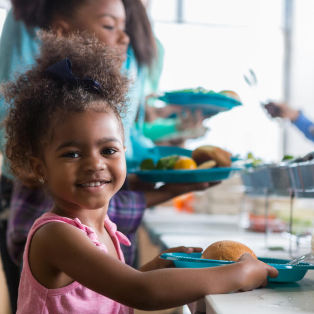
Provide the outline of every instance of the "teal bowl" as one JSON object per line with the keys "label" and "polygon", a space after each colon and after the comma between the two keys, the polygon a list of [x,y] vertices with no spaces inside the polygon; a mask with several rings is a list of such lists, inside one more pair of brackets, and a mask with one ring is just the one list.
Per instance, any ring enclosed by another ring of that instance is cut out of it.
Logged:
{"label": "teal bowl", "polygon": [[[304,277],[308,270],[314,270],[314,264],[301,263],[297,265],[285,265],[291,260],[271,258],[266,258],[258,257],[259,260],[270,265],[274,267],[278,270],[279,274],[277,278],[272,278],[268,277],[268,282],[295,282],[300,280]],[[185,253],[163,253],[160,258],[173,261],[176,267],[181,268],[200,268],[213,267],[225,265],[230,264],[235,262],[228,261],[218,260],[201,259],[202,253],[193,253],[189,254]]]}

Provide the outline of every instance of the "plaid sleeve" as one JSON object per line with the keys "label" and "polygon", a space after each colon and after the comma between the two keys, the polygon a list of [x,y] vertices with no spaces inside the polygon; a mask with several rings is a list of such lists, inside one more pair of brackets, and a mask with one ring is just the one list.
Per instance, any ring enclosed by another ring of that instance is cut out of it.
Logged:
{"label": "plaid sleeve", "polygon": [[108,215],[112,222],[113,222],[117,225],[117,229],[123,233],[128,237],[132,244],[131,246],[121,246],[122,251],[123,251],[126,264],[134,266],[135,257],[136,255],[137,241],[136,232],[138,228],[141,223],[146,206],[146,202],[145,198],[144,193],[140,192],[128,191],[120,191],[114,195],[109,204],[108,211]]}
{"label": "plaid sleeve", "polygon": [[10,215],[8,223],[7,236],[7,245],[9,253],[13,261],[18,265],[21,263],[24,249],[26,242],[28,233],[36,219],[38,218],[50,210],[53,204],[53,200],[42,190],[30,190],[19,181],[15,180],[11,200],[10,211]]}
{"label": "plaid sleeve", "polygon": [[141,223],[146,206],[146,202],[145,198],[144,193],[140,192],[128,191],[118,191],[112,198],[109,204],[108,211],[108,215],[111,221],[117,225],[118,230],[127,235],[136,231]]}

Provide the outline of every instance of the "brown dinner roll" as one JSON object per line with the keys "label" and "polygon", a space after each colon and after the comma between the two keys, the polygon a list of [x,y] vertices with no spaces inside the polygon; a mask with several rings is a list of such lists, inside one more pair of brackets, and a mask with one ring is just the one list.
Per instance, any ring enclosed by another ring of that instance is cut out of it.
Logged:
{"label": "brown dinner roll", "polygon": [[209,169],[214,167],[218,164],[217,163],[215,160],[211,160],[207,161],[201,164],[196,168],[198,169]]}
{"label": "brown dinner roll", "polygon": [[214,160],[216,161],[218,166],[221,167],[230,167],[231,165],[231,158],[232,154],[218,147],[212,146],[201,146],[193,151],[192,153],[192,157],[196,162],[199,165],[205,162],[210,160]]}
{"label": "brown dinner roll", "polygon": [[212,244],[204,251],[201,257],[201,258],[206,259],[222,260],[231,261],[238,261],[241,256],[245,253],[251,254],[254,258],[258,259],[257,258],[254,252],[249,248],[243,244],[235,241],[227,240],[223,240],[225,241],[219,241]]}
{"label": "brown dinner roll", "polygon": [[218,93],[226,96],[230,98],[232,98],[240,102],[241,102],[241,100],[239,96],[236,92],[228,90],[225,90],[221,91]]}

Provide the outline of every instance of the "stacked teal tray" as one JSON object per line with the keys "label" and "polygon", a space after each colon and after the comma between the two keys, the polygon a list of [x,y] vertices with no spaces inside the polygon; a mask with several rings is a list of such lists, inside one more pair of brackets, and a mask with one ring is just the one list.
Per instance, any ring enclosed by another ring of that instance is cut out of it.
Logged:
{"label": "stacked teal tray", "polygon": [[[295,265],[286,265],[290,260],[271,258],[266,258],[258,257],[259,260],[270,265],[274,267],[278,270],[279,274],[277,278],[268,278],[268,282],[294,282],[303,279],[308,270],[314,270],[314,264],[302,263]],[[185,253],[163,253],[160,258],[173,261],[176,267],[181,268],[198,268],[215,267],[230,264],[235,262],[220,260],[216,260],[202,259],[201,257],[202,253],[193,253],[189,254]]]}

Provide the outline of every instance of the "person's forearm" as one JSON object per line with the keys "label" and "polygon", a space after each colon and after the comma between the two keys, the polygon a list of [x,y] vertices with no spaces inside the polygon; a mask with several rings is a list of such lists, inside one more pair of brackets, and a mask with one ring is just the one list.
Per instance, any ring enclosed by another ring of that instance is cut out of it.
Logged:
{"label": "person's forearm", "polygon": [[146,202],[146,207],[149,207],[154,206],[167,201],[173,198],[178,195],[170,191],[158,189],[154,189],[156,190],[146,191],[143,192],[145,196]]}
{"label": "person's forearm", "polygon": [[287,110],[286,115],[287,118],[292,122],[296,121],[298,118],[300,114],[300,111],[298,110],[294,110],[296,109],[289,108],[289,110]]}
{"label": "person's forearm", "polygon": [[[143,310],[159,310],[176,307],[196,301],[209,294],[216,294],[227,293],[241,289],[242,285],[243,265],[240,263],[233,263],[235,264],[225,266],[201,269],[166,269],[142,273],[138,288],[133,290],[136,294],[133,297],[130,306]],[[136,293],[135,290],[144,292],[142,293]]]}

